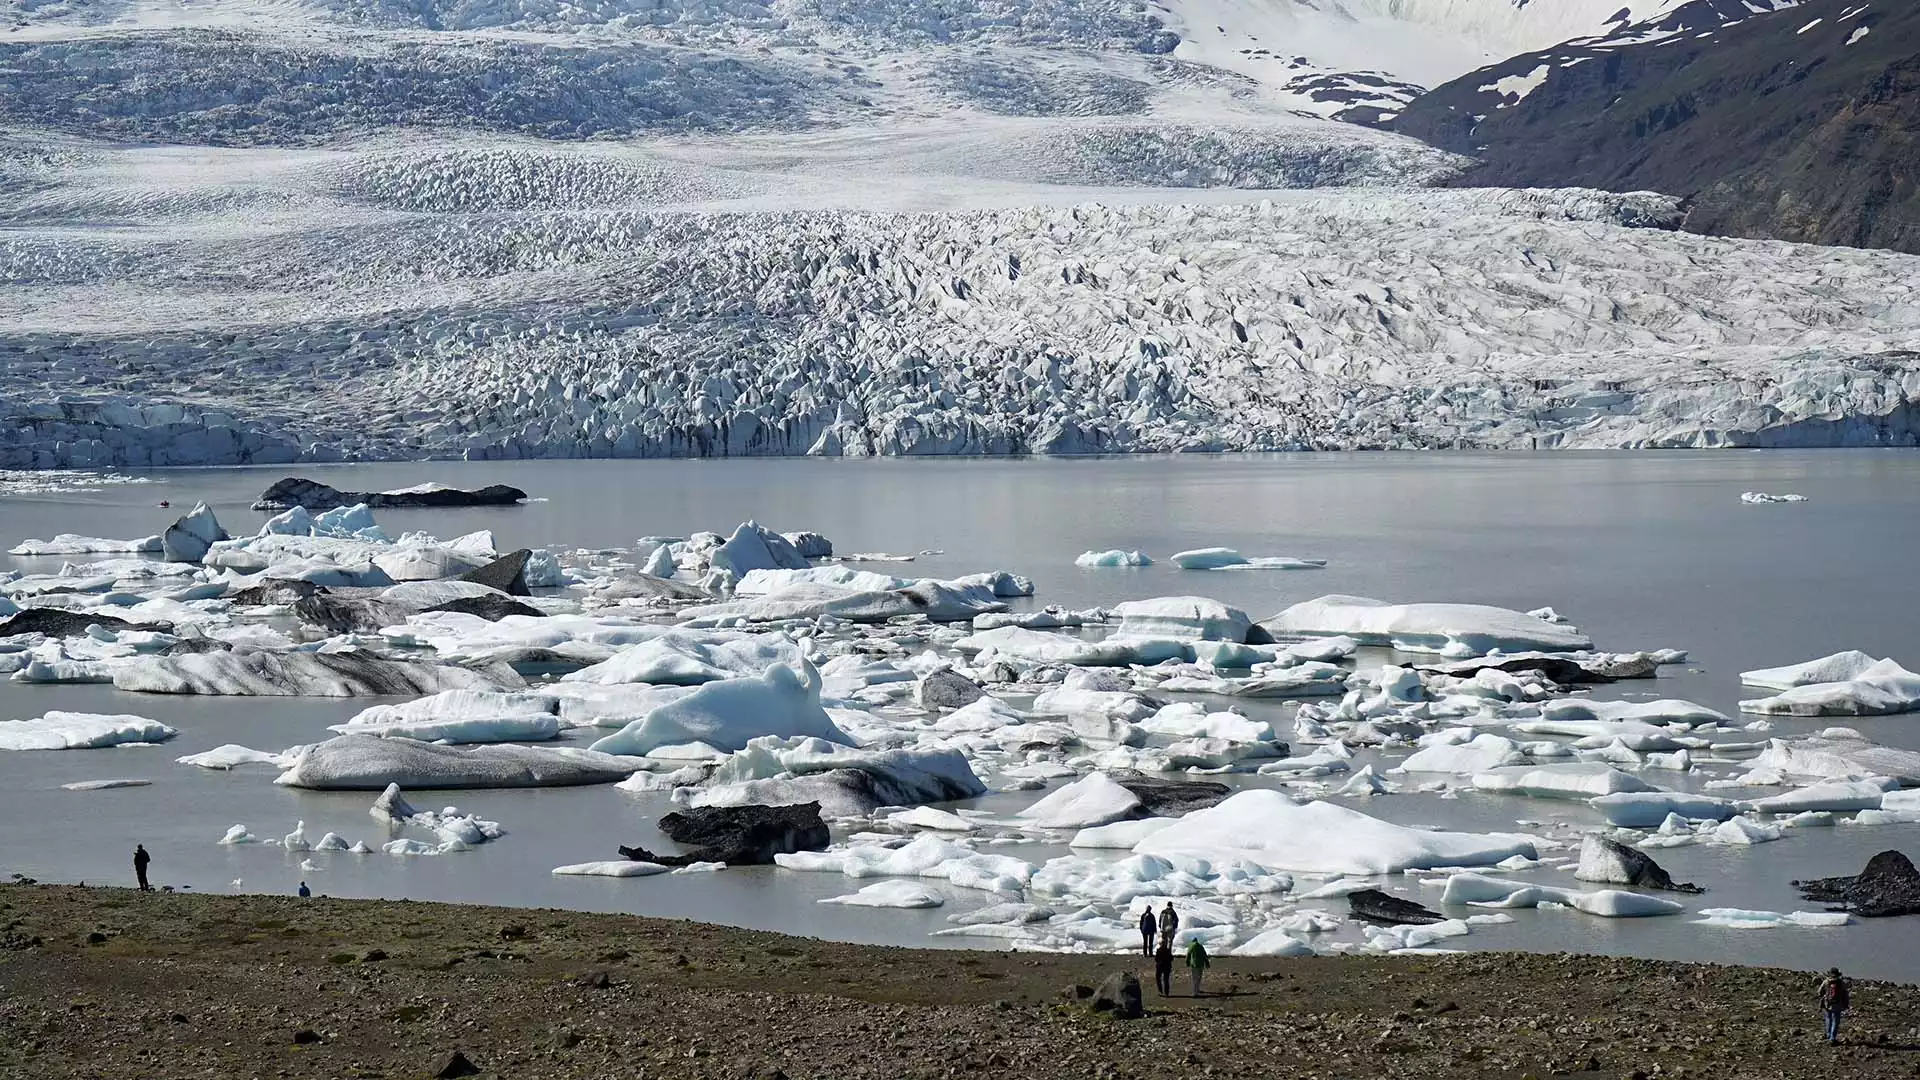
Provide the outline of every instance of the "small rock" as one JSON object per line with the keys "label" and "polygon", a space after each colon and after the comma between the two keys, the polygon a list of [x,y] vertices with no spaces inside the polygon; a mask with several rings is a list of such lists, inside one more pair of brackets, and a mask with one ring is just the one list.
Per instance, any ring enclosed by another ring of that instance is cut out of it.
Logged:
{"label": "small rock", "polygon": [[1071,1001],[1083,1001],[1092,997],[1094,993],[1094,989],[1086,984],[1074,983],[1065,988],[1062,992],[1062,996]]}
{"label": "small rock", "polygon": [[85,939],[86,944],[91,945],[101,945],[106,943],[108,939],[104,933],[96,931],[88,934]]}
{"label": "small rock", "polygon": [[458,1078],[478,1075],[481,1071],[460,1050],[455,1050],[438,1059],[430,1068],[429,1075],[436,1080],[454,1080]]}
{"label": "small rock", "polygon": [[318,1043],[322,1041],[322,1036],[313,1030],[304,1028],[295,1031],[292,1036],[292,1042],[297,1045],[309,1045]]}
{"label": "small rock", "polygon": [[373,948],[365,951],[361,954],[360,960],[364,963],[372,963],[386,960],[389,956],[384,950],[377,948]]}
{"label": "small rock", "polygon": [[614,984],[606,971],[590,971],[577,976],[574,980],[574,985],[588,989],[608,989]]}

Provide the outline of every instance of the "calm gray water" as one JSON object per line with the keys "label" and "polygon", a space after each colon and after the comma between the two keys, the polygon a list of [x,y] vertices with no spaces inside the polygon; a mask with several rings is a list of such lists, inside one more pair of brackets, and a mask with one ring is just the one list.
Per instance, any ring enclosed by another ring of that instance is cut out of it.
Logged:
{"label": "calm gray water", "polygon": [[[1037,580],[1036,603],[1081,607],[1173,593],[1212,595],[1261,616],[1324,592],[1559,609],[1608,649],[1687,648],[1694,662],[1655,683],[1620,684],[1600,696],[1681,696],[1733,713],[1740,670],[1803,660],[1847,647],[1919,662],[1920,613],[1907,597],[1920,514],[1920,453],[1821,451],[1469,455],[1309,455],[1042,460],[826,460],[456,463],[302,467],[301,473],[344,488],[379,489],[424,482],[518,484],[543,501],[506,509],[384,512],[383,525],[447,535],[491,527],[503,546],[630,546],[638,536],[726,529],[749,516],[780,530],[816,529],[845,551],[944,551],[912,565],[930,576],[1007,568]],[[269,768],[213,773],[174,764],[173,758],[231,741],[271,750],[316,738],[370,701],[154,697],[97,687],[22,687],[0,681],[0,720],[56,709],[141,713],[182,729],[166,747],[0,755],[0,871],[49,879],[123,881],[136,840],[155,854],[155,879],[209,891],[292,891],[300,858],[264,847],[222,848],[213,843],[233,822],[275,837],[294,825],[377,841],[366,795],[304,792],[273,786]],[[954,889],[946,909],[871,912],[812,903],[865,882],[763,869],[630,880],[553,879],[551,866],[615,856],[615,845],[659,838],[649,826],[665,799],[600,788],[426,796],[502,821],[511,835],[471,854],[410,860],[318,854],[310,883],[321,893],[554,906],[684,917],[875,943],[969,944],[924,936],[984,895]],[[1920,918],[1823,930],[1736,931],[1691,925],[1685,917],[1609,921],[1567,913],[1518,911],[1515,925],[1477,930],[1460,947],[1595,951],[1811,968],[1836,963],[1862,974],[1909,979]],[[123,537],[155,532],[196,499],[206,499],[236,533],[261,520],[246,505],[285,468],[167,471],[153,484],[44,497],[0,499],[0,541],[68,532]],[[1920,826],[1811,830],[1749,849],[1694,847],[1655,853],[1676,876],[1712,888],[1689,905],[1798,910],[1790,878],[1853,872],[1875,851],[1898,846],[1920,855]],[[1364,809],[1389,819],[1473,829],[1514,829],[1516,818],[1597,821],[1584,805],[1470,796],[1449,800],[1406,794],[1373,799]],[[1333,560],[1324,571],[1241,573],[1076,569],[1072,557],[1089,548],[1140,548],[1155,556],[1206,545]],[[1851,724],[1883,742],[1920,747],[1920,717],[1889,717]],[[152,779],[147,788],[75,793],[60,784],[115,776]],[[1806,504],[1748,507],[1737,498],[1745,490],[1805,493]],[[16,569],[55,569],[62,560],[12,560]],[[1038,860],[1059,851],[994,849]]]}

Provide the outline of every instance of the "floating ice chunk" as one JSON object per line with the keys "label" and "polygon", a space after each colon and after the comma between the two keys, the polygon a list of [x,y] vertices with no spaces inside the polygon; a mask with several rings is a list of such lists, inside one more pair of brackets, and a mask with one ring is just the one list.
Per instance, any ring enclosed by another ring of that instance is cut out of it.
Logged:
{"label": "floating ice chunk", "polygon": [[129,540],[121,540],[82,536],[74,534],[62,533],[49,540],[28,539],[7,550],[10,555],[23,556],[146,553],[159,553],[162,549],[162,538],[158,535]]}
{"label": "floating ice chunk", "polygon": [[1277,638],[1347,635],[1364,644],[1390,647],[1409,652],[1430,652],[1462,658],[1480,656],[1495,651],[1572,651],[1592,649],[1592,640],[1570,626],[1545,622],[1514,610],[1480,605],[1440,603],[1393,604],[1362,597],[1330,595],[1293,605],[1261,624]]}
{"label": "floating ice chunk", "polygon": [[1524,795],[1540,798],[1584,799],[1621,793],[1655,791],[1655,787],[1636,777],[1613,768],[1605,763],[1573,763],[1567,764],[1504,767],[1474,774],[1473,785],[1477,790]]}
{"label": "floating ice chunk", "polygon": [[990,649],[999,654],[1021,660],[1082,666],[1124,666],[1132,664],[1155,664],[1169,659],[1192,660],[1193,652],[1190,642],[1171,638],[1144,638],[1118,636],[1095,642],[1068,635],[1008,626],[974,633],[953,642],[953,648],[965,654],[978,654]]}
{"label": "floating ice chunk", "polygon": [[1075,566],[1094,568],[1144,567],[1152,566],[1152,559],[1141,552],[1116,549],[1103,551],[1086,551],[1075,559]]}
{"label": "floating ice chunk", "polygon": [[482,670],[456,666],[390,660],[359,652],[312,653],[306,652],[211,652],[185,655],[139,658],[113,670],[115,688],[143,692],[177,694],[337,697],[371,695],[417,695],[457,689],[498,689],[524,682],[503,666],[494,665]]}
{"label": "floating ice chunk", "polygon": [[1610,918],[1644,917],[1674,914],[1685,910],[1681,903],[1623,890],[1600,890],[1584,891],[1539,885],[1475,874],[1455,874],[1446,879],[1441,904],[1513,908],[1533,908],[1545,903],[1560,904],[1588,914]]}
{"label": "floating ice chunk", "polygon": [[1231,548],[1216,547],[1185,551],[1174,554],[1169,561],[1181,569],[1190,570],[1291,570],[1324,568],[1328,560],[1277,556],[1248,557]]}
{"label": "floating ice chunk", "polygon": [[[1549,721],[1587,721],[1591,722],[1660,724],[1683,723],[1695,726],[1710,723],[1725,723],[1730,721],[1726,715],[1693,702],[1670,699],[1641,702],[1605,701],[1588,698],[1562,698],[1540,703],[1543,719]],[[1671,747],[1636,747],[1636,749],[1671,749]]]}
{"label": "floating ice chunk", "polygon": [[310,846],[305,836],[304,821],[298,822],[294,830],[283,838],[281,844],[284,849],[289,852],[303,852],[309,850]]}
{"label": "floating ice chunk", "polygon": [[105,779],[70,782],[61,785],[63,790],[78,791],[92,791],[151,786],[152,780],[127,778],[128,779]]}
{"label": "floating ice chunk", "polygon": [[1858,678],[1883,661],[1856,650],[1848,650],[1798,664],[1743,672],[1740,677],[1743,684],[1768,689],[1785,690],[1812,684],[1846,682]]}
{"label": "floating ice chunk", "polygon": [[1753,491],[1741,493],[1740,501],[1746,504],[1753,505],[1800,503],[1808,501],[1806,496],[1793,493],[1775,494]]}
{"label": "floating ice chunk", "polygon": [[1744,803],[1746,810],[1771,814],[1792,814],[1809,811],[1823,811],[1836,812],[1881,809],[1884,794],[1898,787],[1898,783],[1886,777],[1859,781],[1834,781],[1814,784],[1788,792]]}
{"label": "floating ice chunk", "polygon": [[1740,701],[1740,710],[1750,713],[1807,716],[1852,715],[1881,715],[1920,711],[1920,676],[1889,659],[1875,662],[1850,680],[1797,685],[1773,697]]}
{"label": "floating ice chunk", "polygon": [[784,536],[766,529],[751,520],[738,525],[727,541],[711,554],[711,568],[728,573],[736,582],[752,569],[808,569],[810,564]]}
{"label": "floating ice chunk", "polygon": [[329,730],[339,733],[368,735],[384,738],[401,738],[450,744],[466,744],[539,741],[557,738],[562,728],[558,716],[543,713],[504,716],[361,722],[357,719],[347,724],[329,726]]}
{"label": "floating ice chunk", "polygon": [[510,788],[613,783],[636,772],[635,762],[605,754],[566,748],[553,749],[511,744],[453,747],[401,739],[383,739],[362,735],[344,735],[301,749],[275,783],[287,786],[329,790],[381,790],[394,783],[409,788]]}
{"label": "floating ice chunk", "polygon": [[1372,765],[1368,764],[1356,772],[1338,789],[1337,794],[1347,796],[1369,796],[1388,793],[1391,789],[1387,783],[1376,775]]}
{"label": "floating ice chunk", "polygon": [[177,758],[176,763],[211,769],[228,770],[245,764],[265,764],[279,766],[286,764],[287,760],[284,755],[259,751],[236,744],[224,744],[209,751]]}
{"label": "floating ice chunk", "polygon": [[1154,817],[1135,820],[1126,820],[1080,829],[1069,842],[1069,846],[1074,848],[1130,850],[1146,838],[1173,824],[1178,819]]}
{"label": "floating ice chunk", "polygon": [[862,888],[854,893],[835,897],[820,899],[819,903],[882,908],[922,909],[942,906],[945,901],[942,896],[914,883],[905,881],[882,881]]}
{"label": "floating ice chunk", "polygon": [[684,609],[680,614],[682,625],[691,627],[798,621],[831,618],[863,623],[877,623],[896,618],[918,617],[937,622],[969,621],[980,614],[1005,610],[1005,603],[995,598],[989,586],[976,582],[923,580],[891,590],[865,591],[829,585],[797,584],[766,595]]}
{"label": "floating ice chunk", "polygon": [[60,711],[50,711],[38,718],[28,720],[0,721],[0,751],[66,750],[103,748],[128,743],[152,743],[164,741],[177,735],[176,729],[153,720],[128,714],[96,714]]}
{"label": "floating ice chunk", "polygon": [[257,838],[249,832],[244,824],[233,824],[218,842],[218,844],[231,846],[258,842]]}
{"label": "floating ice chunk", "polygon": [[1121,619],[1116,635],[1133,638],[1189,640],[1210,640],[1245,643],[1253,622],[1244,612],[1213,599],[1191,596],[1175,596],[1123,602],[1112,610]]}
{"label": "floating ice chunk", "polygon": [[624,647],[608,660],[562,677],[562,682],[604,685],[635,684],[695,685],[726,679],[760,676],[775,665],[797,663],[800,651],[790,638],[783,635],[750,635],[677,631]]}
{"label": "floating ice chunk", "polygon": [[[1872,777],[1890,777],[1906,785],[1920,785],[1920,752],[1875,744],[1850,729],[1829,729],[1811,736],[1793,740],[1770,739],[1766,749],[1752,760],[1756,772],[1825,779],[1845,780]],[[1747,783],[1769,782],[1751,775],[1742,779]]]}
{"label": "floating ice chunk", "polygon": [[977,824],[959,815],[929,807],[918,807],[890,816],[886,820],[889,825],[899,825],[942,832],[972,832],[978,829]]}
{"label": "floating ice chunk", "polygon": [[1685,910],[1684,904],[1679,902],[1623,890],[1596,890],[1583,892],[1572,892],[1565,902],[1576,909],[1589,914],[1609,918],[1631,918],[1661,916],[1680,913]]}
{"label": "floating ice chunk", "polygon": [[1778,825],[1761,823],[1741,815],[1723,822],[1709,832],[1700,834],[1703,841],[1714,844],[1740,846],[1746,846],[1778,840],[1784,836],[1784,830]]}
{"label": "floating ice chunk", "polygon": [[162,551],[166,560],[174,562],[196,563],[201,561],[214,543],[227,540],[229,535],[220,525],[211,510],[204,502],[200,502],[190,511],[175,521],[162,535]]}
{"label": "floating ice chunk", "polygon": [[439,854],[440,850],[437,846],[413,839],[398,839],[383,844],[380,849],[387,854],[397,857],[407,857]]}
{"label": "floating ice chunk", "polygon": [[654,577],[672,578],[677,571],[677,565],[670,544],[659,544],[653,548],[642,567],[642,572]]}
{"label": "floating ice chunk", "polygon": [[1096,771],[1047,795],[1020,813],[1019,817],[1042,828],[1063,829],[1079,829],[1106,824],[1138,814],[1143,807],[1139,797],[1101,772]]}
{"label": "floating ice chunk", "polygon": [[1663,791],[1632,791],[1605,795],[1587,800],[1588,804],[1601,812],[1609,824],[1619,827],[1643,829],[1660,827],[1669,816],[1674,815],[1684,818],[1723,821],[1734,816],[1738,811],[1736,804],[1727,800],[1705,796]]}
{"label": "floating ice chunk", "polygon": [[746,748],[727,757],[711,774],[708,785],[686,793],[690,806],[777,805],[818,801],[827,817],[864,815],[881,806],[913,806],[979,796],[987,791],[960,751],[935,746],[882,750],[859,749],[815,738],[762,737],[752,740]]}
{"label": "floating ice chunk", "polygon": [[1270,723],[1264,720],[1255,720],[1236,712],[1209,712],[1199,705],[1189,702],[1180,702],[1165,706],[1140,722],[1140,727],[1150,733],[1192,738],[1214,738],[1237,742],[1274,742],[1278,737]]}
{"label": "floating ice chunk", "polygon": [[1037,695],[1033,703],[1033,713],[1040,716],[1067,717],[1085,716],[1110,718],[1118,721],[1133,722],[1144,720],[1154,715],[1159,709],[1152,699],[1127,691],[1110,691],[1064,686]]}
{"label": "floating ice chunk", "polygon": [[1213,807],[1196,811],[1139,842],[1134,852],[1172,858],[1204,858],[1218,862],[1243,861],[1271,869],[1332,876],[1396,873],[1417,867],[1490,865],[1516,855],[1537,856],[1531,838],[1517,835],[1425,831],[1396,825],[1330,802],[1299,803],[1276,790],[1256,789],[1239,792]]}
{"label": "floating ice chunk", "polygon": [[904,588],[921,579],[899,577],[871,571],[858,570],[844,565],[830,565],[800,569],[756,569],[743,576],[734,588],[735,596],[765,596],[798,586],[827,586],[855,592],[881,592]]}
{"label": "floating ice chunk", "polygon": [[1281,957],[1304,957],[1316,955],[1313,948],[1285,930],[1271,929],[1261,933],[1231,949],[1227,954],[1233,956]]}
{"label": "floating ice chunk", "polygon": [[599,861],[565,865],[552,869],[551,874],[559,876],[586,876],[627,878],[650,876],[667,873],[671,868],[660,864],[622,859],[624,860]]}
{"label": "floating ice chunk", "polygon": [[1514,740],[1490,733],[1482,733],[1464,743],[1452,745],[1431,745],[1417,751],[1401,762],[1399,768],[1407,772],[1455,773],[1468,775],[1527,762]]}
{"label": "floating ice chunk", "polygon": [[691,694],[650,710],[646,716],[595,742],[590,749],[603,753],[644,755],[666,746],[700,743],[723,752],[743,750],[752,739],[764,736],[811,737],[845,744],[854,741],[827,716],[820,703],[821,677],[811,662],[802,658],[798,670],[783,663],[770,666],[759,678],[738,678],[706,683]]}
{"label": "floating ice chunk", "polygon": [[1731,929],[1776,929],[1784,927],[1815,928],[1830,928],[1848,925],[1854,920],[1847,912],[1811,912],[1799,911],[1787,913],[1733,908],[1706,908],[1699,911],[1700,918],[1691,920],[1694,924],[1714,926]]}
{"label": "floating ice chunk", "polygon": [[317,851],[351,851],[351,845],[336,833],[329,831],[323,835],[320,841],[314,844],[312,850]]}

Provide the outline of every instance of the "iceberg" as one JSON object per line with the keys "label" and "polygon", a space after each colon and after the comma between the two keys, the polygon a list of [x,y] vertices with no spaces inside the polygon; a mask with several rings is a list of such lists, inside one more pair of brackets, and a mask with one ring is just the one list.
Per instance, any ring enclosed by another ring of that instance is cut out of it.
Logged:
{"label": "iceberg", "polygon": [[800,569],[754,569],[744,575],[735,586],[733,592],[738,597],[767,595],[797,586],[811,585],[832,587],[858,592],[883,592],[907,587],[922,579],[901,578],[886,574],[856,569],[840,564]]}
{"label": "iceberg", "polygon": [[944,905],[944,898],[920,885],[905,881],[882,881],[862,888],[851,894],[821,899],[818,903],[883,908],[920,909]]}
{"label": "iceberg", "polygon": [[1765,749],[1751,761],[1757,770],[1768,770],[1782,775],[1834,780],[1886,777],[1908,786],[1920,786],[1920,752],[1875,744],[1851,729],[1834,728],[1800,739],[1770,739]]}
{"label": "iceberg", "polygon": [[852,622],[875,623],[916,615],[937,622],[969,621],[979,614],[1006,610],[1006,604],[995,597],[989,586],[977,583],[945,582],[926,579],[892,590],[866,591],[824,584],[796,584],[762,596],[688,608],[679,614],[683,625],[694,627],[834,618]]}
{"label": "iceberg", "polygon": [[34,556],[151,553],[160,553],[163,548],[162,538],[157,535],[131,540],[121,540],[91,537],[62,533],[49,540],[28,539],[7,550],[10,555],[27,557]]}
{"label": "iceberg", "polygon": [[1552,765],[1526,765],[1498,768],[1474,774],[1472,781],[1475,790],[1524,795],[1539,798],[1588,799],[1621,793],[1648,792],[1656,790],[1653,786],[1630,774],[1622,772],[1605,763],[1573,763]]}
{"label": "iceberg", "polygon": [[1293,605],[1260,624],[1277,639],[1345,635],[1363,644],[1389,647],[1408,652],[1427,652],[1465,659],[1499,651],[1569,652],[1592,649],[1592,640],[1569,625],[1548,622],[1514,610],[1481,605],[1445,603],[1394,604],[1362,597],[1330,595]]}
{"label": "iceberg", "polygon": [[1141,552],[1116,549],[1101,551],[1087,551],[1075,558],[1075,565],[1084,568],[1102,568],[1145,567],[1153,565],[1152,559]]}
{"label": "iceberg", "polygon": [[417,695],[464,689],[491,690],[524,685],[523,679],[504,667],[471,668],[385,659],[363,652],[253,652],[223,651],[136,659],[112,671],[116,689],[150,693],[179,694],[340,697],[382,695]]}
{"label": "iceberg", "polygon": [[1610,825],[1623,828],[1648,829],[1659,827],[1672,814],[1681,818],[1723,821],[1738,813],[1738,805],[1728,800],[1706,796],[1664,791],[1638,791],[1609,794],[1588,799],[1588,805],[1599,811]]}
{"label": "iceberg", "polygon": [[1409,756],[1397,766],[1405,772],[1453,773],[1469,775],[1526,762],[1525,756],[1513,740],[1494,734],[1482,733],[1463,743],[1428,745]]}
{"label": "iceberg", "polygon": [[202,561],[213,544],[230,539],[227,532],[221,527],[211,509],[203,502],[199,502],[186,514],[177,519],[162,535],[162,552],[165,559],[172,562],[197,563]]}
{"label": "iceberg", "polygon": [[1831,781],[1814,784],[1777,795],[1749,801],[1743,804],[1745,810],[1776,815],[1787,815],[1817,811],[1840,812],[1881,809],[1885,793],[1898,788],[1897,782],[1883,778],[1855,781]]}
{"label": "iceberg", "polygon": [[60,711],[49,711],[39,718],[24,720],[0,721],[0,751],[66,750],[103,748],[129,743],[157,743],[174,737],[178,731],[168,725],[142,717],[123,714],[96,714]]}
{"label": "iceberg", "polygon": [[1753,491],[1741,493],[1740,502],[1751,505],[1761,505],[1802,503],[1808,501],[1806,496],[1794,493],[1775,494]]}
{"label": "iceberg", "polygon": [[358,718],[345,724],[330,726],[328,730],[343,734],[359,734],[391,739],[400,738],[454,745],[551,740],[559,736],[562,724],[557,716],[542,713],[488,716],[363,721]]}
{"label": "iceberg", "polygon": [[736,582],[749,572],[758,569],[807,569],[811,564],[784,536],[766,529],[751,520],[737,526],[731,535],[710,557],[710,568],[723,572]]}
{"label": "iceberg", "polygon": [[176,763],[224,771],[248,764],[265,764],[283,767],[291,761],[291,756],[260,751],[236,744],[224,744],[211,750],[177,758]]}
{"label": "iceberg", "polygon": [[691,806],[784,805],[819,801],[823,817],[850,817],[868,814],[882,806],[913,806],[976,797],[987,792],[964,755],[957,750],[930,746],[881,750],[860,749],[817,738],[781,738],[769,736],[751,740],[745,748],[722,761],[703,786],[675,792]]}
{"label": "iceberg", "polygon": [[1229,950],[1228,955],[1239,957],[1308,957],[1316,955],[1312,947],[1285,930],[1276,928],[1262,932]]}
{"label": "iceberg", "polygon": [[1740,701],[1741,712],[1762,714],[1808,716],[1854,715],[1862,716],[1881,715],[1920,711],[1920,676],[1889,659],[1878,661],[1848,680],[1797,685],[1773,697]]}
{"label": "iceberg", "polygon": [[615,783],[637,771],[638,765],[628,759],[587,751],[502,744],[455,747],[398,738],[388,739],[348,733],[299,750],[275,782],[280,785],[321,790],[383,790],[394,783],[410,789],[461,788],[518,788]]}
{"label": "iceberg", "polygon": [[1431,867],[1492,865],[1515,856],[1538,857],[1530,836],[1429,831],[1393,824],[1340,805],[1320,801],[1301,803],[1271,788],[1240,791],[1213,807],[1195,811],[1138,842],[1133,852],[1173,859],[1203,858],[1219,862],[1246,861],[1266,868],[1322,876],[1360,876],[1390,874]]}
{"label": "iceberg", "polygon": [[749,635],[727,632],[704,634],[678,630],[622,648],[607,660],[564,676],[562,682],[610,685],[634,683],[690,685],[743,677],[758,677],[775,665],[794,663],[800,652],[791,639],[783,635]]}
{"label": "iceberg", "polygon": [[1173,596],[1119,603],[1112,612],[1121,620],[1115,637],[1142,639],[1204,640],[1243,643],[1247,641],[1253,622],[1244,612],[1213,599],[1191,596]]}
{"label": "iceberg", "polygon": [[1144,806],[1138,796],[1098,770],[1043,797],[1017,816],[1043,829],[1080,829],[1104,825],[1141,814]]}
{"label": "iceberg", "polygon": [[801,659],[798,669],[783,663],[772,665],[758,678],[736,678],[706,683],[682,698],[656,706],[639,719],[592,744],[593,751],[643,756],[665,747],[698,743],[724,753],[744,750],[752,740],[763,736],[816,738],[849,745],[853,740],[835,725],[821,706],[821,677],[810,660]]}
{"label": "iceberg", "polygon": [[1810,684],[1844,682],[1856,679],[1882,661],[1863,652],[1848,650],[1798,664],[1742,672],[1740,677],[1743,684],[1767,689],[1786,690]]}
{"label": "iceberg", "polygon": [[1169,659],[1192,660],[1193,651],[1191,642],[1169,638],[1141,638],[1116,636],[1098,641],[1090,641],[1066,634],[1032,630],[1016,626],[1004,626],[971,634],[955,641],[952,646],[961,653],[978,654],[991,650],[1001,655],[1031,662],[1092,667],[1158,663]]}
{"label": "iceberg", "polygon": [[1238,550],[1222,547],[1214,547],[1177,552],[1168,560],[1183,570],[1287,570],[1324,568],[1328,562],[1323,559],[1305,559],[1281,556],[1261,557],[1245,557]]}
{"label": "iceberg", "polygon": [[1778,929],[1784,927],[1813,928],[1831,928],[1849,925],[1854,919],[1846,912],[1811,912],[1799,911],[1784,913],[1762,910],[1727,908],[1704,908],[1696,913],[1702,917],[1692,920],[1693,924],[1733,929]]}
{"label": "iceberg", "polygon": [[668,873],[671,867],[655,863],[621,859],[565,865],[552,869],[551,874],[558,876],[582,876],[626,878],[651,876]]}

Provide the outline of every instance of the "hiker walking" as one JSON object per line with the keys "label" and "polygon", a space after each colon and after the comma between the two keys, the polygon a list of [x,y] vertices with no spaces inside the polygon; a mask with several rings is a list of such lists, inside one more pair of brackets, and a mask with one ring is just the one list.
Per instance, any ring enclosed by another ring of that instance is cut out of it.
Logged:
{"label": "hiker walking", "polygon": [[1190,972],[1192,996],[1198,998],[1201,994],[1202,975],[1210,964],[1210,959],[1201,941],[1196,937],[1189,944],[1186,955],[1186,964]]}
{"label": "hiker walking", "polygon": [[1174,960],[1171,937],[1162,936],[1154,955],[1155,981],[1160,997],[1171,996],[1171,982]]}
{"label": "hiker walking", "polygon": [[153,890],[148,881],[148,870],[151,860],[150,856],[141,844],[137,844],[133,860],[138,886],[138,890],[144,892]]}
{"label": "hiker walking", "polygon": [[1144,909],[1139,922],[1139,928],[1142,935],[1143,949],[1143,956],[1150,959],[1154,952],[1154,940],[1157,929],[1157,923],[1150,905]]}
{"label": "hiker walking", "polygon": [[1828,970],[1819,988],[1818,999],[1825,1018],[1826,1041],[1831,1045],[1837,1044],[1839,1028],[1842,1016],[1850,1007],[1850,987],[1848,981],[1837,967]]}
{"label": "hiker walking", "polygon": [[1179,917],[1175,911],[1173,904],[1169,901],[1164,907],[1159,916],[1158,925],[1161,938],[1165,946],[1170,950],[1179,925]]}

